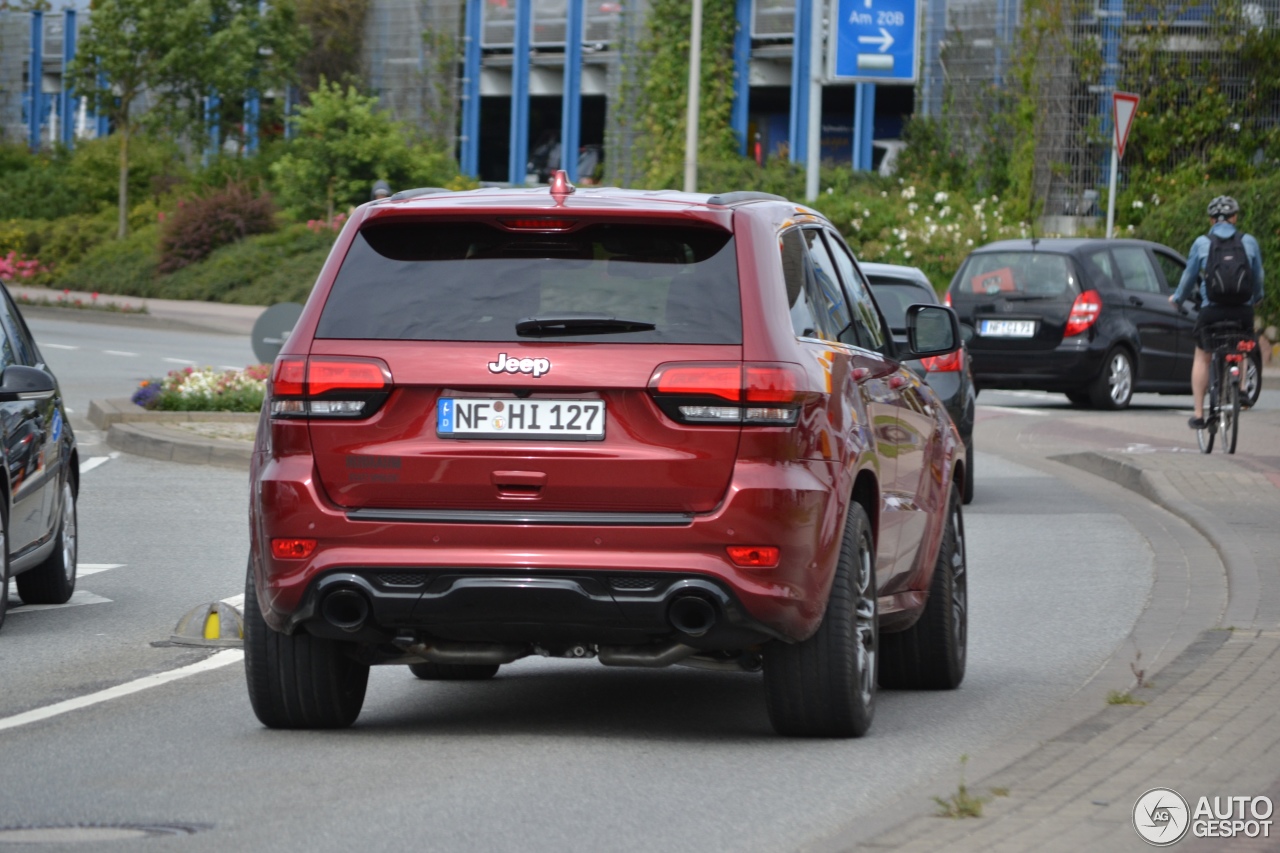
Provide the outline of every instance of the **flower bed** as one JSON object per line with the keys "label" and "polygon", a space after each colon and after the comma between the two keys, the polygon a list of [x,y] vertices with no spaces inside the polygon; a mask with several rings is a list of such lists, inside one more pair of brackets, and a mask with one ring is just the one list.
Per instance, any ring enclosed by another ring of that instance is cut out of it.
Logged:
{"label": "flower bed", "polygon": [[218,370],[212,367],[196,368],[189,367],[171,371],[163,379],[151,379],[143,381],[131,397],[132,402],[149,410],[162,411],[208,411],[257,412],[262,407],[265,391],[265,382],[270,372],[270,365],[261,364],[247,367],[242,370]]}

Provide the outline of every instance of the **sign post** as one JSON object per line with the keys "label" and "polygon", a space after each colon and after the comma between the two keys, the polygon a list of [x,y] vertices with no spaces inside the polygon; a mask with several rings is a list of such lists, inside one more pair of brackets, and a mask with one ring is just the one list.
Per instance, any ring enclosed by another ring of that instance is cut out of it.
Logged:
{"label": "sign post", "polygon": [[836,0],[834,49],[830,53],[830,74],[832,78],[864,83],[888,83],[911,84],[917,80],[919,36],[918,0]]}
{"label": "sign post", "polygon": [[1137,94],[1114,92],[1112,101],[1113,115],[1113,146],[1110,171],[1106,233],[1106,237],[1111,240],[1114,236],[1115,204],[1118,180],[1118,164],[1124,153],[1124,149],[1136,110],[1139,99]]}

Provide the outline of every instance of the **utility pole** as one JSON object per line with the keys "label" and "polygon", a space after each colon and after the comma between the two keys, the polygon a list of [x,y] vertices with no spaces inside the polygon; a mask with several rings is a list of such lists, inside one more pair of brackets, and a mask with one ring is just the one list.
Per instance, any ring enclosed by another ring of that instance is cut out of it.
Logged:
{"label": "utility pole", "polygon": [[685,192],[697,192],[697,157],[700,79],[702,14],[702,0],[693,0],[692,7],[689,78],[687,99],[688,103],[686,129],[684,184],[683,188]]}

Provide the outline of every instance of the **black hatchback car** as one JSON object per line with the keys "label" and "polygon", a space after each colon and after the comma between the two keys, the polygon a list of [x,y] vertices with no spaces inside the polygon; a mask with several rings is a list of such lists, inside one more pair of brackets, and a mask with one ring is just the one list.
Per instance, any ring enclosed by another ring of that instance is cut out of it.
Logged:
{"label": "black hatchback car", "polygon": [[[1168,301],[1186,265],[1183,256],[1158,243],[1131,239],[1042,238],[996,242],[970,253],[950,284],[946,299],[973,334],[968,344],[977,388],[1030,389],[1065,393],[1073,403],[1105,409],[1125,409],[1136,391],[1190,395],[1190,374],[1195,345],[1192,333],[1196,309],[1191,304],[1176,307]],[[1255,399],[1260,381],[1254,382],[1250,397]],[[1260,378],[1260,365],[1250,367]]]}
{"label": "black hatchback car", "polygon": [[[976,396],[969,355],[963,347],[945,356],[907,360],[906,364],[927,382],[943,403],[959,432],[966,449],[969,476],[964,481],[963,502],[969,504],[974,498],[974,452],[973,435]],[[925,272],[915,267],[891,264],[864,262],[861,266],[896,344],[906,347],[907,341],[907,309],[913,304],[939,304],[939,298]]]}
{"label": "black hatchback car", "polygon": [[15,578],[18,594],[26,604],[66,602],[74,592],[77,560],[76,501],[79,469],[77,445],[56,380],[46,366],[30,332],[6,288],[0,285],[0,455],[0,479],[4,479],[0,511],[0,622],[2,625],[9,605],[9,578]]}

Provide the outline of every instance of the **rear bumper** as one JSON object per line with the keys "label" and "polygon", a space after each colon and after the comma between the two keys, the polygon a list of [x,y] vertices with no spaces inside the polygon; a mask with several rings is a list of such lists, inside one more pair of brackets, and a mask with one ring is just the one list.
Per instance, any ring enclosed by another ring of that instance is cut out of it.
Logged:
{"label": "rear bumper", "polygon": [[1066,391],[1080,389],[1086,386],[1101,373],[1107,350],[1081,338],[1071,338],[1051,350],[991,350],[971,349],[972,369],[975,384],[980,388],[1028,389],[1050,391]]}
{"label": "rear bumper", "polygon": [[[308,455],[259,460],[252,497],[252,532],[259,600],[267,623],[277,631],[322,630],[321,599],[340,585],[362,594],[371,608],[370,632],[345,638],[378,643],[398,631],[417,631],[459,641],[539,642],[543,639],[628,644],[675,635],[668,613],[674,599],[693,594],[714,604],[717,629],[698,639],[701,646],[730,648],[772,637],[799,640],[811,635],[821,620],[838,551],[845,501],[836,499],[836,465],[816,462],[739,462],[724,503],[712,513],[656,515],[641,519],[610,513],[538,514],[535,502],[524,502],[511,511],[471,514],[446,511],[347,510],[332,504],[319,490]],[[735,567],[724,549],[729,545],[778,545],[783,559],[774,570]],[[271,538],[316,538],[316,550],[305,560],[273,558],[270,551]]]}
{"label": "rear bumper", "polygon": [[[310,585],[300,608],[289,617],[290,630],[301,626],[314,635],[373,643],[389,642],[399,634],[423,632],[438,640],[467,643],[534,644],[550,647],[587,643],[614,646],[645,646],[664,638],[678,637],[682,643],[696,648],[721,649],[742,648],[781,635],[747,614],[734,592],[718,579],[678,573],[622,574],[614,572],[532,573],[444,569],[420,572],[361,570],[328,572]],[[368,616],[352,618],[350,592],[362,597]],[[695,614],[686,612],[694,599]]]}

